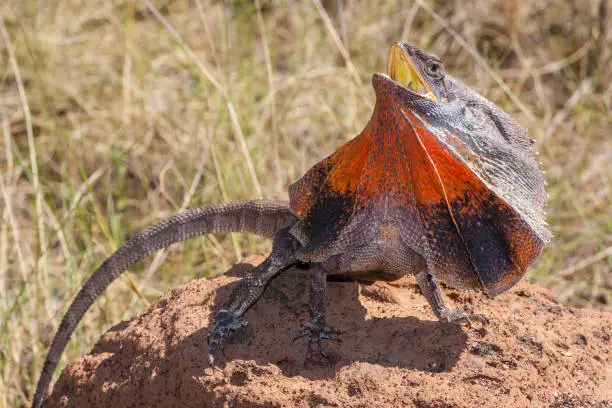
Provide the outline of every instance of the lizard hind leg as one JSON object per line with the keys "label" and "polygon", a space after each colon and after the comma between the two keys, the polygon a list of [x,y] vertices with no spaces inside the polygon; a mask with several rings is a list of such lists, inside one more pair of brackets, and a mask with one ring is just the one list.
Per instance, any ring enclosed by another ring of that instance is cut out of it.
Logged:
{"label": "lizard hind leg", "polygon": [[458,308],[448,308],[445,304],[439,287],[434,278],[427,269],[424,269],[416,275],[417,282],[423,294],[432,308],[435,314],[441,321],[449,323],[466,323],[469,327],[472,321],[478,321],[485,324],[489,321],[486,315],[480,314],[472,314],[468,311]]}
{"label": "lizard hind leg", "polygon": [[271,279],[279,273],[283,271],[296,262],[296,252],[299,247],[297,240],[290,234],[287,228],[278,232],[274,240],[272,252],[268,258],[242,279],[231,294],[223,308],[216,313],[208,334],[208,358],[210,365],[214,367],[214,355],[217,350],[223,350],[229,339],[231,333],[239,333],[249,328],[249,323],[243,316],[248,309],[260,298]]}
{"label": "lizard hind leg", "polygon": [[309,319],[295,337],[294,341],[303,337],[307,337],[307,362],[313,361],[313,353],[315,346],[323,358],[327,360],[327,355],[322,341],[327,339],[341,342],[339,337],[340,331],[332,327],[326,325],[325,312],[325,304],[326,274],[321,266],[315,264],[315,270],[309,281]]}

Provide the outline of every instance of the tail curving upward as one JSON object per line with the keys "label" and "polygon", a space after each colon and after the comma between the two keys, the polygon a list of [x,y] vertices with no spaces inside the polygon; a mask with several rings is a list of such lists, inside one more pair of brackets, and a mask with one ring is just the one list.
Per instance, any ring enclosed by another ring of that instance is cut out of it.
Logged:
{"label": "tail curving upward", "polygon": [[136,235],[105,260],[85,283],[73,301],[63,318],[50,347],[38,382],[32,405],[33,408],[40,408],[59,360],[72,334],[85,313],[102,292],[127,269],[145,257],[158,250],[180,241],[210,233],[221,232],[245,232],[272,238],[280,229],[293,224],[297,219],[287,202],[260,200],[248,200],[223,203],[184,211],[168,218]]}

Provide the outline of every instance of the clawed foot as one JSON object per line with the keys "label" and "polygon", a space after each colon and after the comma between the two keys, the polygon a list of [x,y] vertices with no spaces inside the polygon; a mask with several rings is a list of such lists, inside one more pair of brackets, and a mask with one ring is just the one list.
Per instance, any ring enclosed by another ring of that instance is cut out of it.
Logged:
{"label": "clawed foot", "polygon": [[446,309],[440,313],[440,320],[448,323],[452,323],[465,324],[470,328],[472,321],[476,321],[480,322],[484,325],[489,323],[489,320],[487,316],[483,314],[472,314],[471,308],[467,307],[465,309],[457,308],[450,309]]}
{"label": "clawed foot", "polygon": [[208,333],[208,344],[209,348],[208,355],[209,364],[214,368],[214,354],[218,348],[222,353],[231,333],[235,332],[244,331],[249,327],[249,322],[241,316],[237,316],[226,310],[220,310],[215,316],[212,327]]}
{"label": "clawed foot", "polygon": [[300,338],[307,336],[308,340],[307,349],[307,361],[312,361],[314,345],[318,348],[320,355],[325,359],[327,359],[327,355],[324,348],[323,340],[327,339],[342,342],[342,341],[339,337],[340,331],[332,327],[326,326],[324,318],[320,315],[317,315],[304,325],[304,326],[294,339],[294,341]]}

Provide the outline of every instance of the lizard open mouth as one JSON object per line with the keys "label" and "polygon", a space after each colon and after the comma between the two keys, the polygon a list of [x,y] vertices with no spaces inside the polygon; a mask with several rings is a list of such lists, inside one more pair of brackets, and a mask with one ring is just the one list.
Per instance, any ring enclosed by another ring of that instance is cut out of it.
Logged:
{"label": "lizard open mouth", "polygon": [[431,89],[424,80],[401,45],[396,43],[392,45],[387,64],[387,69],[389,77],[394,81],[416,93],[426,98],[436,101],[438,100]]}

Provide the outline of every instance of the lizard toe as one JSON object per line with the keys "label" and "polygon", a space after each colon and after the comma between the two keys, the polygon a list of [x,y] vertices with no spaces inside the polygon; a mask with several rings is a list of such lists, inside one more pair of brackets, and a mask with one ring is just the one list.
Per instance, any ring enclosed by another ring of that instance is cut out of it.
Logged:
{"label": "lizard toe", "polygon": [[316,346],[320,355],[326,360],[328,359],[323,340],[332,340],[338,342],[343,342],[339,337],[341,333],[338,329],[325,325],[325,319],[320,315],[316,315],[308,321],[300,331],[295,336],[294,341],[303,337],[307,337],[307,362],[311,362],[313,359],[313,352]]}
{"label": "lizard toe", "polygon": [[214,367],[214,354],[219,349],[223,354],[226,344],[235,342],[240,343],[244,341],[243,337],[247,337],[249,334],[250,325],[248,321],[241,316],[236,315],[224,309],[219,311],[215,316],[212,327],[209,331],[207,336],[208,346],[208,359],[211,366]]}
{"label": "lizard toe", "polygon": [[477,321],[483,324],[488,324],[489,320],[487,316],[483,314],[472,314],[471,308],[462,309],[460,308],[456,308],[452,309],[447,309],[441,313],[441,320],[445,322],[452,323],[465,324],[469,327],[471,327],[472,321]]}

